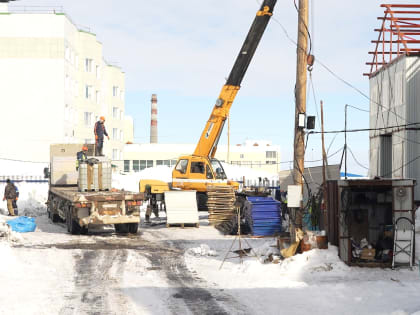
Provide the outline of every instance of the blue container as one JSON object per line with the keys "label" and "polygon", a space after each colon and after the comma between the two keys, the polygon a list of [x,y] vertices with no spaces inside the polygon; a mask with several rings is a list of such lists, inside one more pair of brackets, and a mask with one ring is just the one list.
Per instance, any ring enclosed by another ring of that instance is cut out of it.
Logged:
{"label": "blue container", "polygon": [[251,206],[250,210],[251,214],[247,216],[249,221],[252,235],[257,236],[270,236],[278,234],[281,232],[282,223],[281,218],[281,203],[277,201],[270,197],[247,197],[248,202]]}
{"label": "blue container", "polygon": [[12,231],[23,233],[35,231],[36,227],[35,219],[30,217],[29,217],[24,216],[13,219],[7,221],[7,224],[11,227]]}

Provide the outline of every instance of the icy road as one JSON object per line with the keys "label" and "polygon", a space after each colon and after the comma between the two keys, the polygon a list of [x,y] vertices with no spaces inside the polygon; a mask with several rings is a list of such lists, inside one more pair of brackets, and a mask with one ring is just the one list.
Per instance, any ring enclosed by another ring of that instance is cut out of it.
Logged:
{"label": "icy road", "polygon": [[[93,231],[87,236],[72,236],[67,234],[65,224],[52,224],[45,215],[37,216],[38,230],[33,233],[23,234],[17,242],[0,241],[0,286],[3,293],[0,297],[0,314],[303,314],[391,314],[396,315],[415,314],[420,308],[420,271],[349,268],[337,259],[335,248],[324,251],[315,250],[285,261],[281,265],[262,264],[254,258],[249,258],[241,265],[237,259],[229,260],[220,271],[220,265],[233,238],[223,236],[206,224],[206,217],[202,216],[200,228],[165,228],[164,224],[141,228],[141,232],[136,235],[116,235],[111,227]],[[273,240],[248,240],[259,254],[265,254],[272,249]]]}
{"label": "icy road", "polygon": [[[326,250],[313,250],[293,257],[278,264],[264,264],[251,256],[241,264],[238,259],[229,259],[220,270],[218,269],[234,239],[222,235],[208,224],[206,214],[200,213],[200,228],[166,228],[163,223],[147,227],[141,224],[138,235],[116,235],[112,227],[93,230],[90,235],[74,236],[67,234],[64,223],[54,224],[48,220],[44,203],[48,188],[46,184],[26,184],[20,186],[21,197],[18,202],[22,213],[36,218],[37,230],[31,233],[13,235],[12,240],[0,236],[0,314],[105,314],[274,314],[359,314],[420,315],[420,273],[417,265],[413,270],[402,269],[393,271],[389,269],[350,268],[338,259],[336,246]],[[248,239],[249,243],[262,258],[274,250],[275,239]],[[417,261],[420,256],[420,210],[417,216]],[[6,208],[0,201],[0,210]]]}

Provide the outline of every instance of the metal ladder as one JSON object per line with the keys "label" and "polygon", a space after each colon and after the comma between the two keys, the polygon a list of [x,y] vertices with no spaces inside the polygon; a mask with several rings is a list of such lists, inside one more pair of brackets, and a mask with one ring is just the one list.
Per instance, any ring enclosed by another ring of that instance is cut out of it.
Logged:
{"label": "metal ladder", "polygon": [[400,217],[395,221],[394,228],[394,236],[393,257],[392,266],[393,270],[396,266],[404,266],[412,268],[413,266],[413,248],[415,232],[415,227],[413,221],[406,217]]}

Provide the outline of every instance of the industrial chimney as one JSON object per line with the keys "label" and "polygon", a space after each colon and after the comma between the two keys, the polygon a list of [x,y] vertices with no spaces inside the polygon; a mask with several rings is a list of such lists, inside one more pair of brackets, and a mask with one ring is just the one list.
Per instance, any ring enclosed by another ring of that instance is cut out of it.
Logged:
{"label": "industrial chimney", "polygon": [[158,138],[157,119],[157,96],[156,94],[152,94],[151,103],[151,120],[150,139],[150,143],[158,143]]}

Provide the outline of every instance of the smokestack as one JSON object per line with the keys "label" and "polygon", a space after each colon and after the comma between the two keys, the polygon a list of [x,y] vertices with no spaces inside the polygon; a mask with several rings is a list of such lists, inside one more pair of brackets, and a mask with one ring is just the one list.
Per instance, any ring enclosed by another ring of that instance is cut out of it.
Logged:
{"label": "smokestack", "polygon": [[158,143],[158,138],[157,119],[157,96],[156,94],[152,94],[151,103],[151,120],[150,139],[150,143]]}

